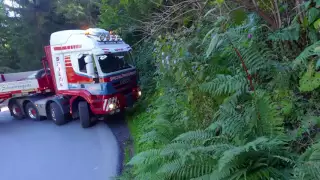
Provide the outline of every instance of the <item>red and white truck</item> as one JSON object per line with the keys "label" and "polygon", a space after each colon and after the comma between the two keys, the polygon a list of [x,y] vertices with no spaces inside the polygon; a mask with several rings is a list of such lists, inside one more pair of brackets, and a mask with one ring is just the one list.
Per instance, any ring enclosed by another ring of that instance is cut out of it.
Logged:
{"label": "red and white truck", "polygon": [[45,57],[42,58],[43,69],[35,71],[5,74],[1,74],[0,81],[0,100],[8,100],[8,107],[12,116],[17,119],[23,119],[27,117],[36,120],[41,120],[45,118],[51,119],[58,125],[66,124],[70,118],[79,118],[83,128],[91,127],[93,116],[97,119],[106,115],[118,113],[131,106],[141,96],[141,92],[137,82],[137,72],[131,54],[132,48],[127,44],[117,35],[112,34],[112,32],[97,28],[91,28],[87,30],[66,30],[53,33],[50,38],[50,45],[45,47]]}

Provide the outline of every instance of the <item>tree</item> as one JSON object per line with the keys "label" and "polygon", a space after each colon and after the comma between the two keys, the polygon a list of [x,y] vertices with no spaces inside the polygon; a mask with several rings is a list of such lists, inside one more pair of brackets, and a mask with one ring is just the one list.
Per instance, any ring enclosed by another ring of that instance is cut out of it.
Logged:
{"label": "tree", "polygon": [[[84,0],[81,1],[69,0],[62,1],[58,0],[46,1],[48,0],[34,0],[30,1],[22,0],[15,0],[17,6],[13,7],[6,5],[4,5],[6,12],[2,18],[7,30],[7,35],[2,37],[8,37],[6,46],[10,48],[11,60],[6,62],[12,63],[12,61],[17,62],[15,69],[24,70],[33,70],[41,68],[40,58],[44,55],[43,47],[49,44],[50,34],[57,31],[69,29],[75,29],[86,28],[94,25],[99,13],[99,6],[98,1],[92,0],[88,2]],[[9,11],[15,15],[13,16],[8,16]]]}

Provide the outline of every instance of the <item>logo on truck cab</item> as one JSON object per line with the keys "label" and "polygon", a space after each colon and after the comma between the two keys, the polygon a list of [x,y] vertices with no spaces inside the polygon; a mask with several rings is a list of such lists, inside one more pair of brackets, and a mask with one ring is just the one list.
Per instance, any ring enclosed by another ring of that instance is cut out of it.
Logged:
{"label": "logo on truck cab", "polygon": [[54,51],[56,51],[69,50],[82,48],[82,45],[70,45],[66,46],[58,46],[54,47]]}
{"label": "logo on truck cab", "polygon": [[56,57],[57,66],[58,72],[58,78],[60,87],[64,86],[63,85],[63,84],[62,69],[60,59],[59,57]]}
{"label": "logo on truck cab", "polygon": [[136,71],[132,71],[134,72],[131,72],[123,74],[116,76],[110,77],[110,81],[116,80],[126,77],[136,74]]}

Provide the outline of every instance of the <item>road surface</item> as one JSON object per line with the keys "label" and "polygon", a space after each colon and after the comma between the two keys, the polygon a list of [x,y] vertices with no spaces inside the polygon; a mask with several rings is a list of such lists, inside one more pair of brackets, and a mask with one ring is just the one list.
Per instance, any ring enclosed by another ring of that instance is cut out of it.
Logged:
{"label": "road surface", "polygon": [[89,129],[82,129],[78,121],[74,121],[62,126],[57,126],[52,122],[48,120],[37,122],[30,120],[13,120],[8,112],[0,112],[0,180],[108,180],[116,176],[119,157],[119,150],[116,139],[108,126],[104,123],[100,123]]}

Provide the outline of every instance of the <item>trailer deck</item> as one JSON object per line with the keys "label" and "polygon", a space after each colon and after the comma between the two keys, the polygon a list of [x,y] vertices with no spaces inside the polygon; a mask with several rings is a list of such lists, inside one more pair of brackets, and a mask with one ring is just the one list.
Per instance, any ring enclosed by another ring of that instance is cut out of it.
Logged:
{"label": "trailer deck", "polygon": [[0,98],[2,101],[12,97],[26,96],[27,95],[39,93],[50,92],[52,91],[52,85],[47,77],[48,73],[42,72],[45,70],[40,70],[38,71],[33,71],[16,73],[0,74],[1,78],[0,83]]}

